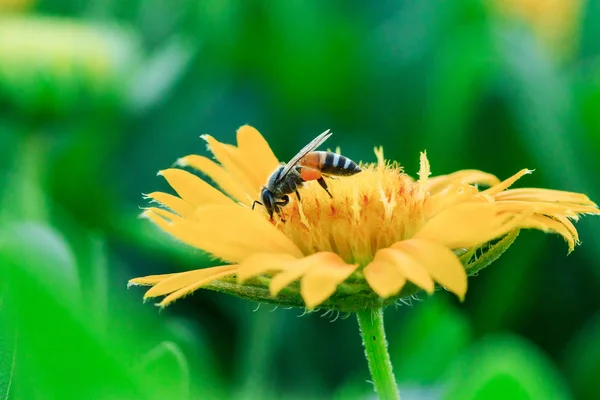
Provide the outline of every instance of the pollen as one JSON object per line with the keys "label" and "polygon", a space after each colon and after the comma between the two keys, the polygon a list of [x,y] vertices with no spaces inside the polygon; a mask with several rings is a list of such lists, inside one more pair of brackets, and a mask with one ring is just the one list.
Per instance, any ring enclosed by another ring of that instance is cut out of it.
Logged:
{"label": "pollen", "polygon": [[331,178],[327,179],[332,198],[315,182],[307,182],[301,190],[301,203],[293,195],[289,205],[282,210],[282,219],[274,222],[278,229],[291,238],[305,255],[320,252],[334,252],[348,263],[364,265],[372,260],[377,250],[410,237],[420,228],[426,219],[428,193],[419,189],[421,184],[409,176],[398,165],[385,162],[381,155],[376,163],[360,165],[363,171],[351,177]]}

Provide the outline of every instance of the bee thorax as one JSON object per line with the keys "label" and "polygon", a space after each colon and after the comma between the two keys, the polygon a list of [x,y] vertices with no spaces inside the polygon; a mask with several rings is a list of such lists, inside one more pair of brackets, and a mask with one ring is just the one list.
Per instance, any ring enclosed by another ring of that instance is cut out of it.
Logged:
{"label": "bee thorax", "polygon": [[267,188],[278,197],[282,197],[280,196],[293,193],[303,185],[303,180],[300,175],[298,171],[295,169],[290,170],[288,174],[285,177],[281,178],[280,175],[284,167],[281,166],[270,176],[267,184]]}

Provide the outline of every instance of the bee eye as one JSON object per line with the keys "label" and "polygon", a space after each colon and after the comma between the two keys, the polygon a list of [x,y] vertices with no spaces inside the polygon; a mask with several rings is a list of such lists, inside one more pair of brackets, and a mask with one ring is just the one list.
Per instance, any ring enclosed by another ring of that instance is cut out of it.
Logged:
{"label": "bee eye", "polygon": [[272,208],[271,196],[270,192],[266,189],[264,189],[261,194],[262,200],[263,203],[266,208]]}

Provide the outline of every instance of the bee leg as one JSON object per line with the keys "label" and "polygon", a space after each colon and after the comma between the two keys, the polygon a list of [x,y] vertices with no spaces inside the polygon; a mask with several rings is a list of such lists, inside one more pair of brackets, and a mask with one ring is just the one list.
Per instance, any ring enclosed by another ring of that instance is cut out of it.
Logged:
{"label": "bee leg", "polygon": [[275,212],[278,216],[280,214],[278,206],[275,204],[273,204],[272,208],[270,208],[267,210],[269,215],[269,219],[271,222],[275,222],[274,217]]}
{"label": "bee leg", "polygon": [[295,192],[299,203],[301,201],[301,197],[298,191],[297,189]]}
{"label": "bee leg", "polygon": [[[280,209],[279,206],[276,205],[275,211],[276,213],[279,217],[282,222],[285,223],[286,221],[283,217]],[[272,216],[271,219],[272,220],[273,220]],[[279,204],[278,202],[277,204]]]}
{"label": "bee leg", "polygon": [[317,181],[320,185],[327,193],[330,197],[330,198],[334,198],[333,197],[329,191],[326,183],[322,176],[321,178],[317,179]]}
{"label": "bee leg", "polygon": [[275,212],[277,213],[283,223],[287,221],[282,217],[281,208],[282,207],[286,206],[289,202],[290,200],[288,195],[283,195],[280,200],[275,202],[274,207]]}
{"label": "bee leg", "polygon": [[286,206],[289,202],[289,196],[285,195],[281,197],[281,201],[277,201],[276,204],[280,207]]}

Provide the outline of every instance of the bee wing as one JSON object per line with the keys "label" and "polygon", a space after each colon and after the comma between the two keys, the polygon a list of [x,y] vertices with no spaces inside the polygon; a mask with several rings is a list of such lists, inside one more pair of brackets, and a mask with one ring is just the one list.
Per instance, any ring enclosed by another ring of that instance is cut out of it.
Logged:
{"label": "bee wing", "polygon": [[318,147],[328,139],[332,134],[329,129],[328,129],[314,139],[303,148],[287,163],[285,167],[280,174],[277,183],[284,179],[291,169],[295,167],[298,163],[304,156]]}

